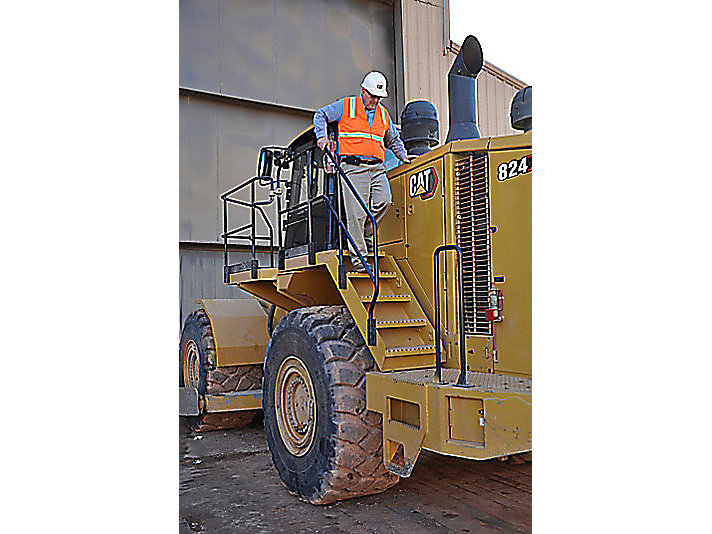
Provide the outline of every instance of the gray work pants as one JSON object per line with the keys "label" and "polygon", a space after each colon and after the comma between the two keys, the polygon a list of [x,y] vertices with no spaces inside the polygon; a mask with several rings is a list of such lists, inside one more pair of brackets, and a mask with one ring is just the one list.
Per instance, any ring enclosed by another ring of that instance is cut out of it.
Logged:
{"label": "gray work pants", "polygon": [[[391,192],[384,164],[376,165],[353,165],[346,163],[342,163],[341,168],[348,177],[364,202],[373,214],[377,224],[381,220],[391,203]],[[369,218],[345,183],[342,183],[342,188],[348,229],[359,251],[365,256],[367,252],[367,247],[365,237],[373,234],[373,229]],[[349,241],[349,251],[355,255],[353,247]]]}

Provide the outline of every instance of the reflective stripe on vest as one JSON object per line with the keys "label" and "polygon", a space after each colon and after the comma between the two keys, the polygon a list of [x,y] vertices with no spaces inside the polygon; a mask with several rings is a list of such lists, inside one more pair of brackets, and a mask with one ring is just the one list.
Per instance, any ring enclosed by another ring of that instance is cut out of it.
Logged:
{"label": "reflective stripe on vest", "polygon": [[388,127],[389,118],[386,109],[379,104],[378,113],[374,112],[374,118],[371,126],[368,125],[365,108],[360,97],[345,97],[343,103],[342,117],[338,124],[339,136],[339,154],[344,155],[356,155],[366,157],[374,157],[383,161],[385,157],[385,150],[384,137]]}
{"label": "reflective stripe on vest", "polygon": [[354,132],[348,133],[344,132],[339,134],[339,138],[358,138],[371,139],[379,143],[380,145],[385,146],[384,143],[383,138],[377,136],[372,134],[359,132]]}

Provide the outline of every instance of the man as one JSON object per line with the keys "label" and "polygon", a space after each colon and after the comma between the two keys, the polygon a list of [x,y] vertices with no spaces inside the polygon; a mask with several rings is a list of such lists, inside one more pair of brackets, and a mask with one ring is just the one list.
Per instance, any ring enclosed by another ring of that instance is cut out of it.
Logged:
{"label": "man", "polygon": [[[362,82],[360,96],[345,97],[318,110],[313,119],[318,148],[324,150],[328,143],[327,134],[327,123],[338,121],[340,165],[364,202],[370,209],[377,223],[381,220],[391,203],[391,194],[385,166],[385,147],[389,148],[404,164],[411,161],[385,107],[379,103],[381,98],[387,97],[386,78],[382,73],[374,71],[367,74]],[[359,252],[365,256],[368,251],[366,240],[374,231],[366,214],[346,184],[342,188],[348,228]],[[352,256],[352,269],[364,272],[364,267],[358,259],[350,242],[349,249]]]}

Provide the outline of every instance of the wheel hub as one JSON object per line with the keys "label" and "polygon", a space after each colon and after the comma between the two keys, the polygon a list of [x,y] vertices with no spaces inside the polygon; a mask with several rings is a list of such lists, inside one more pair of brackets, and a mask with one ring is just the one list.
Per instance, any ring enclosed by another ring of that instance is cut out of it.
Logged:
{"label": "wheel hub", "polygon": [[194,387],[199,390],[200,372],[200,359],[197,345],[194,340],[190,340],[186,345],[184,356],[184,385],[187,387]]}
{"label": "wheel hub", "polygon": [[308,371],[302,361],[295,356],[288,356],[279,368],[275,385],[276,415],[278,427],[283,442],[289,452],[296,456],[302,456],[308,451],[314,439],[316,412],[316,402],[313,385]]}

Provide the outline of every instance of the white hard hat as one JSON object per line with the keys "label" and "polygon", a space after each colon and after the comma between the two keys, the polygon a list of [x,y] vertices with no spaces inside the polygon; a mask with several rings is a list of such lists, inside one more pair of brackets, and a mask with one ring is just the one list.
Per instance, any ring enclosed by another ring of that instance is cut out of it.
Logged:
{"label": "white hard hat", "polygon": [[377,71],[372,71],[365,76],[361,86],[368,91],[371,95],[381,97],[387,97],[388,95],[386,89],[386,79],[384,75]]}

